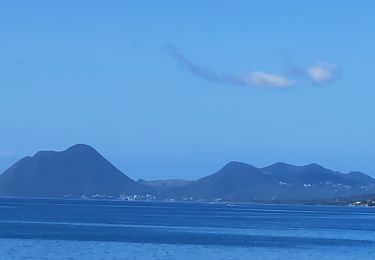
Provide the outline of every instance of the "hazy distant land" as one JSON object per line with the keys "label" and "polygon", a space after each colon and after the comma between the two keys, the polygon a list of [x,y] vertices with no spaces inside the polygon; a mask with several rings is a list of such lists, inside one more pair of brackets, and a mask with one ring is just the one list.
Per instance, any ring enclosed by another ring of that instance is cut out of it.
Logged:
{"label": "hazy distant land", "polygon": [[72,146],[63,152],[46,151],[38,152],[34,156],[21,159],[0,175],[0,195],[4,197],[33,197],[117,199],[130,200],[200,201],[215,201],[281,203],[349,203],[355,199],[361,201],[371,199],[375,190],[375,179],[361,172],[341,173],[327,169],[317,164],[311,164],[304,166],[296,166],[284,163],[276,163],[267,167],[259,168],[240,162],[231,162],[215,173],[194,181],[170,179],[164,180],[147,181],[142,179],[134,181],[115,167],[92,147],[82,144]]}

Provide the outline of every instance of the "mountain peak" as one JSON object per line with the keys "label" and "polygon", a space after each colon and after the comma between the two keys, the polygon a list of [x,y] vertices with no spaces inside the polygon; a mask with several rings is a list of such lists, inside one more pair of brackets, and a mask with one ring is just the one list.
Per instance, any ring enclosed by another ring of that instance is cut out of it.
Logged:
{"label": "mountain peak", "polygon": [[226,172],[235,173],[245,171],[253,170],[257,170],[259,169],[254,166],[246,163],[236,161],[232,161],[228,163],[221,169],[223,171],[221,172]]}
{"label": "mountain peak", "polygon": [[67,151],[72,152],[97,152],[94,148],[89,145],[85,144],[77,144],[73,145],[64,151],[69,152]]}
{"label": "mountain peak", "polygon": [[225,167],[246,167],[251,165],[241,162],[235,161],[231,161],[224,166]]}
{"label": "mountain peak", "polygon": [[322,166],[316,163],[311,163],[309,164],[304,166],[304,167],[314,169],[327,169]]}
{"label": "mountain peak", "polygon": [[72,146],[63,151],[53,151],[49,150],[39,151],[32,157],[35,158],[42,158],[54,156],[58,155],[63,156],[67,155],[76,156],[76,155],[83,156],[89,156],[91,157],[96,155],[96,156],[100,155],[100,153],[92,147],[86,144],[76,144]]}
{"label": "mountain peak", "polygon": [[277,162],[273,164],[268,167],[290,167],[292,166],[293,168],[293,165],[283,162]]}

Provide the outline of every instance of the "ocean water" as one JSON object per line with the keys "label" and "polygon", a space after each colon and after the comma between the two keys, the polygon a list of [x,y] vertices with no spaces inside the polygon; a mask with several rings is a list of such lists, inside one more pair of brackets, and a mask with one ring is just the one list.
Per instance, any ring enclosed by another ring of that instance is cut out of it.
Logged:
{"label": "ocean water", "polygon": [[375,259],[375,208],[318,206],[274,205],[260,205],[236,204],[230,207],[224,204],[193,203],[135,202],[78,200],[26,199],[0,199],[0,259],[167,259],[333,259]]}

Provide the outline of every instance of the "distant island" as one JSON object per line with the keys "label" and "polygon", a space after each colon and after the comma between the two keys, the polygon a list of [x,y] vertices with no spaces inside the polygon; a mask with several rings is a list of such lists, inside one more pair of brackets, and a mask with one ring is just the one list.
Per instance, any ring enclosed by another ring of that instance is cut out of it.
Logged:
{"label": "distant island", "polygon": [[78,198],[140,200],[190,201],[225,202],[289,203],[341,204],[364,205],[372,205],[375,192],[375,179],[361,172],[341,173],[327,169],[317,164],[311,164],[304,166],[296,166],[280,162],[263,168],[258,168],[248,164],[239,162],[230,162],[217,172],[194,181],[170,179],[149,181],[143,180],[134,181],[114,166],[93,148],[84,144],[77,144],[62,152],[48,151],[37,152],[34,156],[21,159],[0,175],[0,197]]}

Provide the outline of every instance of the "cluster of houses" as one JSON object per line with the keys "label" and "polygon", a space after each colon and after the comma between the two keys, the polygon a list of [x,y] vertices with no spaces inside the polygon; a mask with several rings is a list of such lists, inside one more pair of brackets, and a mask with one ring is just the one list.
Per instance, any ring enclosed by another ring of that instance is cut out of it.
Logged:
{"label": "cluster of houses", "polygon": [[358,206],[373,207],[375,206],[375,200],[362,200],[358,201],[352,202],[348,205],[353,206]]}

